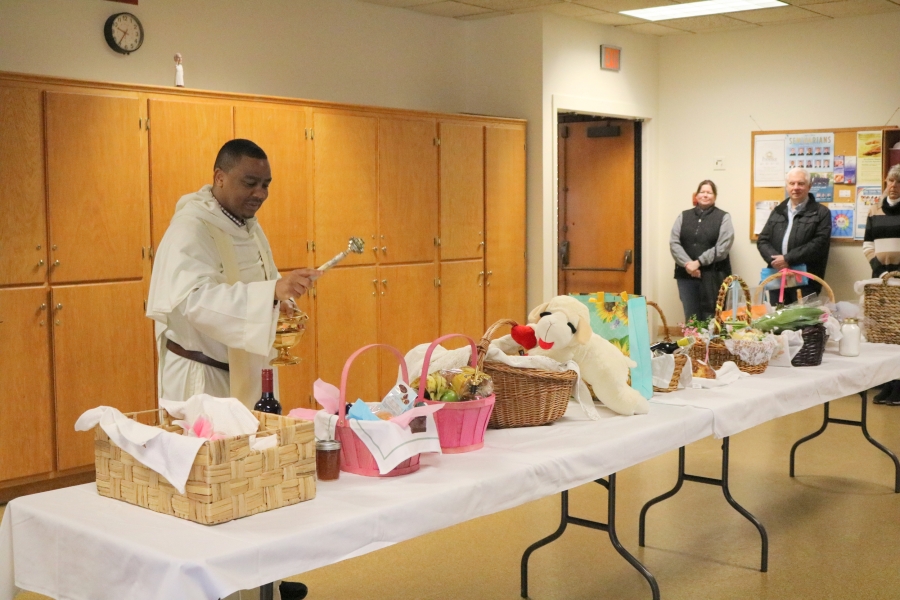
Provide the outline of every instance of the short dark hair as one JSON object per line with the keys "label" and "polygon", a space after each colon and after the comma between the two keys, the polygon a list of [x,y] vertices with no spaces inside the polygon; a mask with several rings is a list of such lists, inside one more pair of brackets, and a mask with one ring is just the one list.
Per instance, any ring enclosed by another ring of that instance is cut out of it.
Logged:
{"label": "short dark hair", "polygon": [[703,185],[708,185],[711,187],[714,196],[717,196],[717,188],[714,182],[710,180],[704,180],[700,182],[695,193],[699,193]]}
{"label": "short dark hair", "polygon": [[214,165],[214,169],[220,169],[226,172],[230,171],[240,160],[244,156],[255,159],[267,160],[267,155],[258,145],[250,140],[237,138],[229,141],[222,146],[217,155]]}

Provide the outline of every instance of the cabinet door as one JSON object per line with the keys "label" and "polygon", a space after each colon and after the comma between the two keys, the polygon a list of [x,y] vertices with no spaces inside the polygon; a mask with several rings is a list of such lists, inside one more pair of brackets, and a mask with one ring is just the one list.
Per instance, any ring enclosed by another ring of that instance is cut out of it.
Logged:
{"label": "cabinet door", "polygon": [[314,117],[314,176],[316,265],[320,265],[338,253],[347,249],[348,241],[352,235],[365,240],[366,250],[362,255],[351,254],[341,265],[372,264],[375,260],[377,205],[377,188],[378,126],[376,118],[337,113],[315,112]]}
{"label": "cabinet door", "polygon": [[307,201],[310,179],[307,167],[307,142],[304,135],[306,124],[305,108],[256,107],[236,106],[235,111],[235,137],[254,140],[268,155],[273,177],[268,198],[258,213],[258,217],[272,248],[275,262],[279,269],[284,270],[308,266],[306,242],[311,239],[308,229]]}
{"label": "cabinet door", "polygon": [[142,248],[146,237],[146,181],[144,176],[140,102],[134,98],[48,92],[46,108],[47,163],[51,254],[51,279],[52,283],[138,278],[143,274]]}
{"label": "cabinet door", "polygon": [[143,302],[143,282],[126,282],[54,287],[52,291],[53,350],[58,468],[64,470],[93,463],[93,432],[75,432],[74,423],[85,410],[101,405],[113,406],[124,412],[148,410],[156,406],[154,387],[153,327],[151,321],[144,317]]}
{"label": "cabinet door", "polygon": [[[438,289],[435,284],[436,268],[433,263],[423,264],[379,267],[380,289],[379,325],[378,329],[379,341],[395,347],[404,355],[416,345],[433,341],[437,337],[438,327]],[[379,390],[382,395],[394,385],[397,379],[398,365],[396,358],[389,353],[381,353],[381,386]],[[410,373],[411,378],[416,376]]]}
{"label": "cabinet door", "polygon": [[[363,346],[376,342],[376,268],[372,266],[334,268],[317,281],[316,314],[317,366],[318,377],[339,388],[343,366],[351,354]],[[347,400],[351,403],[359,398],[369,401],[377,401],[378,357],[376,351],[369,351],[355,361],[350,373]]]}
{"label": "cabinet door", "polygon": [[[482,336],[485,330],[484,315],[484,264],[482,260],[441,262],[440,283],[440,335],[459,333],[470,336],[477,342]],[[448,347],[456,348],[464,345],[464,341],[453,340],[444,345]]]}
{"label": "cabinet door", "polygon": [[150,119],[149,143],[150,151],[150,184],[152,245],[157,247],[169,224],[177,201],[184,195],[195,192],[204,185],[212,183],[215,159],[219,150],[223,144],[233,138],[233,126],[232,105],[226,104],[156,100],[148,100],[148,115]]}
{"label": "cabinet door", "polygon": [[513,319],[523,323],[526,315],[525,222],[526,185],[525,176],[525,128],[511,128],[496,126],[487,126],[485,133],[485,202],[486,246],[485,257],[486,283],[485,323],[489,325],[500,319]]}
{"label": "cabinet door", "polygon": [[0,87],[0,180],[4,181],[0,189],[0,204],[5,214],[0,223],[0,285],[38,283],[44,283],[47,271],[46,224],[44,186],[44,161],[41,92],[35,89]]}
{"label": "cabinet door", "polygon": [[484,242],[484,131],[483,125],[440,123],[440,216],[441,260],[483,258]]}
{"label": "cabinet door", "polygon": [[0,366],[0,407],[0,432],[0,480],[6,480],[53,471],[53,419],[50,364],[50,340],[47,312],[48,292],[47,287],[0,289]]}
{"label": "cabinet door", "polygon": [[316,371],[316,334],[314,304],[308,293],[296,299],[298,305],[310,318],[306,325],[306,332],[295,347],[290,350],[292,355],[301,359],[300,364],[278,367],[279,394],[278,398],[282,406],[284,415],[296,407],[315,408],[317,404],[311,399],[312,393],[312,387]]}
{"label": "cabinet door", "polygon": [[410,120],[381,118],[379,122],[378,153],[379,159],[379,210],[380,224],[379,244],[381,248],[380,263],[403,263],[433,261],[436,255],[435,239],[438,226],[438,169],[435,122],[431,120]]}

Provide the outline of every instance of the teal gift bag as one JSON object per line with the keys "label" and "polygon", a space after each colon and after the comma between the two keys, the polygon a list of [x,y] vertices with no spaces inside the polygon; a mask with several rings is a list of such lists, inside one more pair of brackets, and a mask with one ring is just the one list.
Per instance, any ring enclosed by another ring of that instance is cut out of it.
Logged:
{"label": "teal gift bag", "polygon": [[631,370],[631,387],[638,391],[643,397],[649,399],[653,394],[650,343],[646,300],[643,296],[599,292],[595,294],[570,294],[575,298],[587,306],[591,319],[590,323],[593,331],[614,345],[638,365]]}

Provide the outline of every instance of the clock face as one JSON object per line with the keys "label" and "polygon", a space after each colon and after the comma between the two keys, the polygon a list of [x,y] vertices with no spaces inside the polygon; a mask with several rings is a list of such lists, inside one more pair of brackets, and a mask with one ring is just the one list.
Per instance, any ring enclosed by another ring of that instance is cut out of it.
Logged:
{"label": "clock face", "polygon": [[107,20],[104,29],[105,40],[114,51],[124,54],[129,54],[139,49],[143,43],[144,35],[143,27],[137,17],[129,13],[120,13],[110,16]]}

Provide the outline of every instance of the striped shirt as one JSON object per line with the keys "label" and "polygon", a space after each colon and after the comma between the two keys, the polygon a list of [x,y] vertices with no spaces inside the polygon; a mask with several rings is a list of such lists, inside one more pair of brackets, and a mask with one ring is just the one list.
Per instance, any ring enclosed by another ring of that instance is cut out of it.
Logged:
{"label": "striped shirt", "polygon": [[[886,196],[880,204],[872,207],[866,223],[863,247],[863,252],[871,264],[874,258],[881,265],[900,265],[900,199],[892,204]],[[872,264],[873,269],[880,265]]]}

